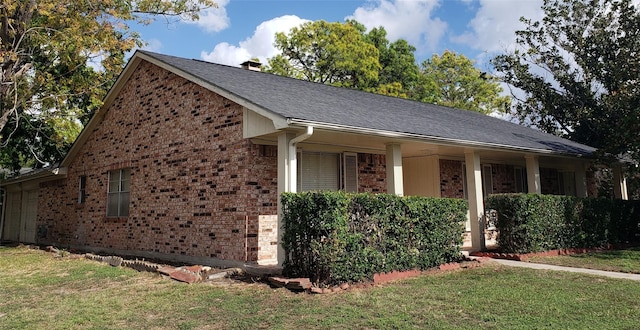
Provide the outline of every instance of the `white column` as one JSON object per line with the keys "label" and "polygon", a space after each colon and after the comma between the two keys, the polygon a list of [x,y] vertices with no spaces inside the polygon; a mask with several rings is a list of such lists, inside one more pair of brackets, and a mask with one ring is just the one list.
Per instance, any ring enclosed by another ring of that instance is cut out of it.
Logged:
{"label": "white column", "polygon": [[[278,265],[281,266],[284,261],[285,252],[282,246],[282,232],[283,221],[282,204],[279,196],[284,192],[290,192],[292,181],[292,168],[291,163],[292,157],[295,163],[296,157],[295,152],[290,156],[291,151],[289,147],[291,141],[295,136],[295,134],[283,132],[278,137],[277,165],[278,173],[277,199],[278,211],[278,221],[277,228],[278,246],[277,257]],[[294,163],[294,165],[293,176],[297,175]],[[293,178],[293,182],[295,185],[295,178]]]}
{"label": "white column", "polygon": [[467,151],[465,154],[465,159],[467,182],[467,192],[469,208],[470,223],[471,227],[472,251],[477,251],[485,249],[485,242],[484,231],[482,225],[482,221],[484,210],[484,206],[482,186],[482,175],[479,155],[473,151]]}
{"label": "white column", "polygon": [[621,165],[614,165],[613,168],[613,179],[614,197],[618,199],[628,200],[628,196],[626,184],[626,179]]}
{"label": "white column", "polygon": [[575,170],[576,196],[581,198],[588,197],[588,192],[586,174],[586,163],[581,162],[576,165]]}
{"label": "white column", "polygon": [[402,162],[401,145],[396,143],[391,143],[386,145],[386,171],[387,189],[387,193],[391,194],[395,194],[399,196],[403,196],[403,179]]}
{"label": "white column", "polygon": [[525,155],[526,163],[527,180],[528,188],[528,193],[541,193],[540,171],[539,168],[539,161],[537,156],[529,155]]}

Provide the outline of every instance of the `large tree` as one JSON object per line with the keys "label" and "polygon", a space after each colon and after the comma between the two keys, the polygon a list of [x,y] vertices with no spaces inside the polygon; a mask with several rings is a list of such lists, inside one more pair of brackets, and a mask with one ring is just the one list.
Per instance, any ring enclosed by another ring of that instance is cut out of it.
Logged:
{"label": "large tree", "polygon": [[355,21],[348,21],[351,23],[359,26],[364,38],[378,49],[379,56],[378,60],[380,64],[379,78],[377,84],[370,86],[369,91],[380,94],[407,98],[411,97],[418,81],[419,73],[419,69],[416,63],[415,54],[416,48],[403,39],[399,39],[391,43],[387,38],[387,33],[384,27],[378,27],[371,29],[367,34],[365,26]]}
{"label": "large tree", "polygon": [[270,59],[266,71],[281,75],[322,83],[359,89],[364,89],[372,85],[377,84],[380,67],[378,60],[378,50],[370,43],[365,40],[361,32],[356,25],[349,23],[331,23],[321,20],[306,23],[294,28],[287,34],[277,32],[275,46],[282,52]]}
{"label": "large tree", "polygon": [[508,110],[511,101],[509,97],[501,95],[502,91],[497,78],[479,70],[474,66],[474,62],[465,56],[450,51],[446,51],[441,55],[434,54],[430,59],[424,61],[421,66],[421,72],[420,83],[414,97],[421,101],[489,114],[493,112],[504,112]]}
{"label": "large tree", "polygon": [[48,0],[0,0],[0,66],[2,70],[0,80],[0,138],[2,146],[0,153],[0,166],[16,169],[25,165],[39,166],[59,160],[82,127],[82,122],[101,105],[101,100],[123,67],[125,53],[142,44],[140,36],[128,27],[131,22],[148,23],[160,15],[192,20],[198,18],[198,12],[205,7],[216,6],[211,0],[78,0],[70,1]]}
{"label": "large tree", "polygon": [[545,16],[540,22],[522,18],[527,28],[516,32],[518,49],[511,53],[498,56],[493,61],[496,69],[503,74],[504,81],[514,87],[514,96],[519,99],[514,109],[522,121],[546,131],[599,148],[604,161],[620,155],[640,160],[640,10],[629,0],[545,0],[543,7]]}

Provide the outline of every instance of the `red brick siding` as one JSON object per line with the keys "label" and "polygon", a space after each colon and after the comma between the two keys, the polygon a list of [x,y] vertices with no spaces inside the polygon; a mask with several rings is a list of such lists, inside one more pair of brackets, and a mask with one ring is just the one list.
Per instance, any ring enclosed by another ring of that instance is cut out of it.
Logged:
{"label": "red brick siding", "polygon": [[510,165],[500,164],[491,164],[492,171],[492,175],[493,189],[492,193],[512,193],[516,191],[515,177],[515,173],[514,166]]}
{"label": "red brick siding", "polygon": [[439,159],[440,171],[440,182],[441,196],[448,198],[464,198],[464,178],[462,170],[462,162],[454,160],[447,160]]}
{"label": "red brick siding", "polygon": [[358,154],[358,179],[359,187],[358,192],[382,193],[386,193],[387,190],[386,185],[386,156],[378,154]]}
{"label": "red brick siding", "polygon": [[[108,248],[146,251],[193,256],[204,256],[233,260],[258,260],[258,215],[277,214],[277,147],[255,145],[242,138],[242,107],[193,83],[151,64],[143,62],[132,75],[105,115],[102,123],[97,127],[69,167],[67,180],[51,187],[44,187],[41,198],[42,203],[48,206],[39,212],[40,221],[50,227],[48,240]],[[131,167],[130,217],[122,219],[105,218],[108,170]],[[77,184],[79,175],[87,175],[87,203],[77,207]]]}

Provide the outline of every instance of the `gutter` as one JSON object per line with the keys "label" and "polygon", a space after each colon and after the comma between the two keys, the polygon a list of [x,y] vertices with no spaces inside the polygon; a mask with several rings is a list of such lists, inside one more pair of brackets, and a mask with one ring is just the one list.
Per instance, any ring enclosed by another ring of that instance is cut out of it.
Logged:
{"label": "gutter", "polygon": [[314,126],[308,125],[305,132],[299,135],[292,139],[289,143],[288,158],[290,169],[289,187],[288,191],[295,192],[297,188],[297,143],[301,142],[307,139],[313,135],[314,131]]}
{"label": "gutter", "polygon": [[[520,147],[495,143],[478,142],[465,140],[428,136],[412,133],[404,133],[375,129],[333,124],[303,120],[292,118],[287,118],[287,124],[294,126],[313,126],[319,128],[344,132],[363,134],[371,134],[384,137],[395,138],[401,139],[401,138],[427,142],[438,143],[452,146],[465,147],[471,147],[489,149],[493,150],[498,149],[511,151],[530,152],[548,155],[563,155],[580,158],[589,158],[589,154],[582,154],[564,153],[543,149]],[[591,153],[596,152],[595,148]]]}

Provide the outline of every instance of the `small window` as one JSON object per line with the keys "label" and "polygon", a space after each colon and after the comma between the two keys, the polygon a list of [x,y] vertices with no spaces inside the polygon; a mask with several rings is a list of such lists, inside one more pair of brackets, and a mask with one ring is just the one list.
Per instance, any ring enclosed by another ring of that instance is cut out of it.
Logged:
{"label": "small window", "polygon": [[108,190],[107,213],[107,217],[126,217],[129,215],[130,189],[130,169],[120,169],[120,170],[109,171],[109,185]]}
{"label": "small window", "polygon": [[86,176],[83,175],[79,177],[79,181],[78,200],[78,204],[84,204],[86,200]]}

